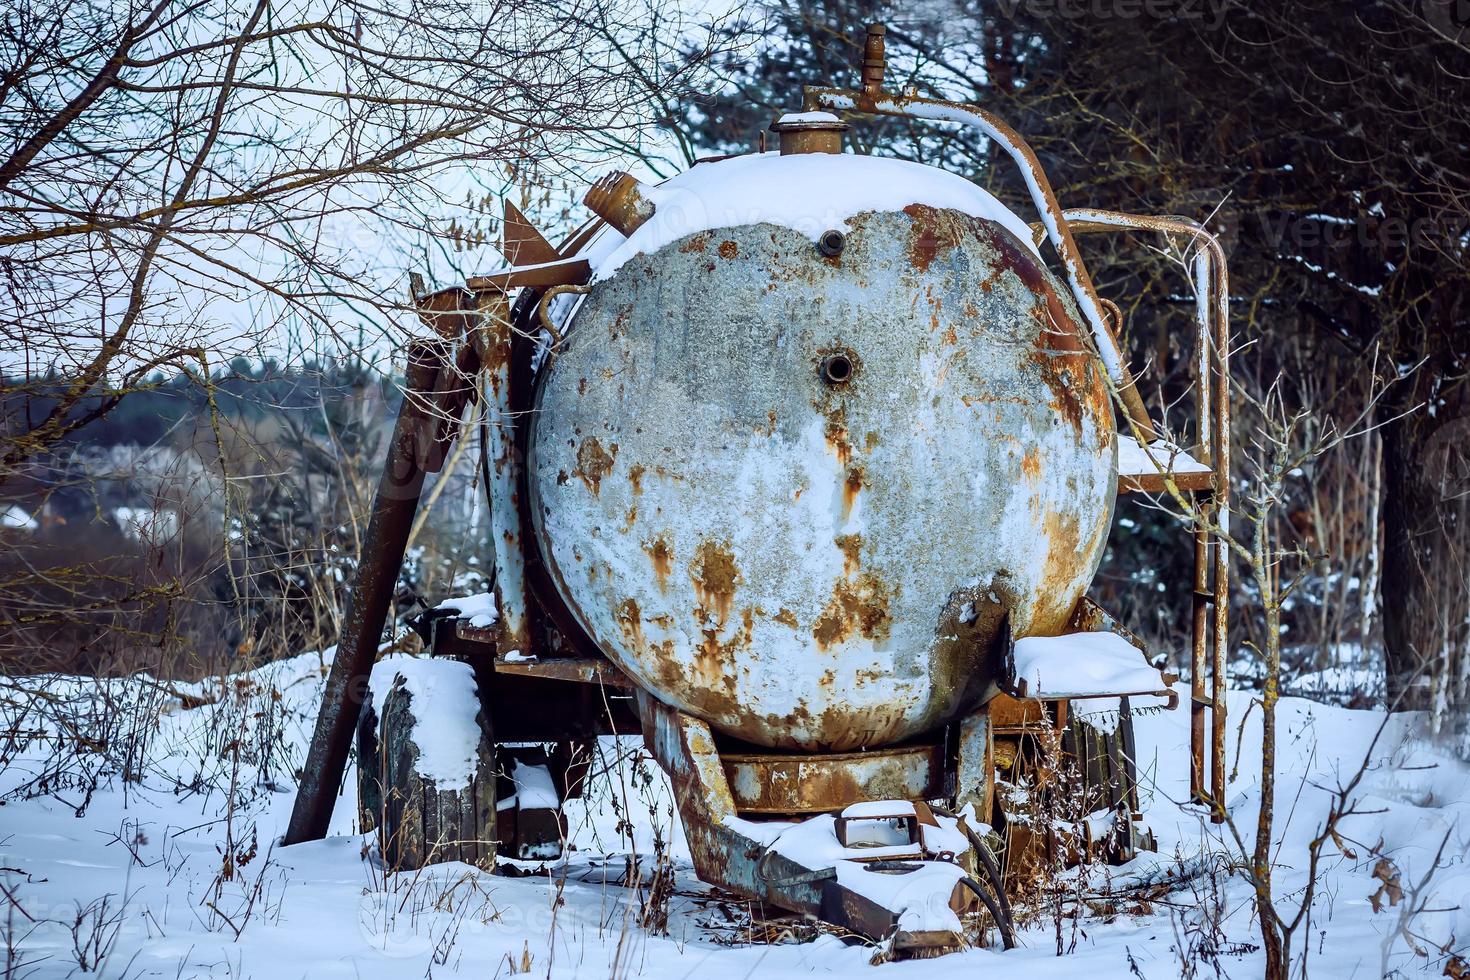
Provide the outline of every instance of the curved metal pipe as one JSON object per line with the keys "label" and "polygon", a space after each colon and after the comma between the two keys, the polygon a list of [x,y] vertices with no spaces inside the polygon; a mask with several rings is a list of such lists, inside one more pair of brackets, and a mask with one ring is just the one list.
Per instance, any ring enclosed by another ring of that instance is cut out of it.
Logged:
{"label": "curved metal pipe", "polygon": [[560,346],[563,340],[563,336],[558,326],[551,320],[549,312],[549,304],[555,298],[565,294],[587,295],[592,287],[584,285],[564,284],[552,286],[546,289],[539,300],[537,308],[537,318],[539,325],[549,333],[553,340],[553,346]]}
{"label": "curved metal pipe", "polygon": [[972,876],[965,874],[959,880],[980,899],[992,916],[1001,935],[1003,945],[1006,950],[1014,949],[1016,945],[1013,923],[1004,915],[995,898]]}

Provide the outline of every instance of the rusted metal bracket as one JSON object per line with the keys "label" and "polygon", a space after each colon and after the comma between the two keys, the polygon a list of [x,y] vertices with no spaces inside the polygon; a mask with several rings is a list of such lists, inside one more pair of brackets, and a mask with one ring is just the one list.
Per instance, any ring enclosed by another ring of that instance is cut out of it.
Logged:
{"label": "rusted metal bracket", "polygon": [[[1171,687],[1149,690],[1084,692],[1061,694],[1033,693],[1028,691],[1028,680],[1017,676],[1014,652],[1016,639],[1007,626],[1002,635],[1002,662],[997,685],[1007,696],[1020,700],[1055,700],[1072,701],[1108,697],[1154,697],[1165,699],[1164,710],[1174,710],[1181,700],[1178,691]],[[1103,632],[1116,634],[1138,649],[1141,660],[1147,664],[1147,648],[1139,637],[1122,626],[1091,599],[1084,596],[1079,602],[1068,625],[1068,632],[1062,635]],[[1173,676],[1160,674],[1163,680],[1170,683]]]}
{"label": "rusted metal bracket", "polygon": [[828,812],[870,799],[931,799],[944,795],[945,758],[941,744],[923,744],[850,753],[807,754],[797,753],[730,753],[720,756],[737,808],[742,814],[803,815]]}
{"label": "rusted metal bracket", "polygon": [[486,275],[469,277],[467,281],[467,288],[473,292],[506,292],[517,287],[543,288],[563,284],[584,284],[591,279],[591,266],[587,259],[573,256],[531,265],[506,268]]}
{"label": "rusted metal bracket", "polygon": [[960,947],[962,940],[954,930],[913,928],[924,917],[909,917],[905,909],[893,910],[861,892],[869,876],[920,874],[930,876],[929,886],[956,915],[975,908],[962,867],[928,858],[914,804],[890,802],[848,808],[844,825],[881,818],[889,808],[906,807],[894,815],[908,822],[909,846],[899,848],[899,859],[888,858],[889,848],[874,848],[871,861],[859,850],[843,846],[850,828],[832,821],[833,845],[841,856],[832,867],[807,867],[772,847],[785,830],[809,825],[780,821],[749,820],[740,816],[713,733],[706,723],[663,704],[641,689],[636,693],[646,746],[670,778],[698,877],[755,900],[808,915],[877,940],[892,940],[896,953],[940,952]]}

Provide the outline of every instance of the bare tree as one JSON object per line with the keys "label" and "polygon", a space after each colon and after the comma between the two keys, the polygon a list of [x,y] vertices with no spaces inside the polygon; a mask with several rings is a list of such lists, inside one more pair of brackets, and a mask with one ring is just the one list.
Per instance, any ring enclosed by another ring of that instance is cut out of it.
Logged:
{"label": "bare tree", "polygon": [[[644,141],[664,100],[674,99],[703,69],[699,32],[660,0],[416,0],[396,5],[367,0],[80,0],[17,0],[0,17],[0,509],[22,499],[28,511],[90,425],[108,417],[131,393],[173,391],[180,373],[206,390],[200,438],[189,436],[238,508],[268,476],[269,465],[234,474],[230,463],[272,455],[248,450],[248,430],[223,421],[212,393],[224,367],[237,355],[321,364],[349,354],[382,363],[417,326],[403,288],[410,269],[450,282],[502,261],[487,246],[497,230],[483,219],[490,198]],[[12,634],[43,601],[48,620],[102,608],[136,620],[143,606],[186,601],[187,582],[132,589],[125,573],[98,577],[96,563],[53,554],[16,531],[3,615]],[[249,535],[224,538],[226,552]]]}
{"label": "bare tree", "polygon": [[2,458],[7,471],[59,443],[163,365],[199,370],[212,359],[302,329],[356,347],[359,322],[390,338],[397,321],[400,280],[383,275],[404,264],[397,236],[423,236],[472,181],[462,176],[507,161],[531,165],[574,150],[591,154],[643,128],[646,87],[626,66],[656,59],[658,39],[640,29],[647,8],[622,4],[424,0],[406,5],[257,1],[245,8],[219,0],[157,0],[147,5],[28,0],[6,11],[0,45],[4,130],[9,136],[0,165],[0,246],[6,251],[5,335],[9,401],[42,388],[51,396],[42,413],[13,416]]}

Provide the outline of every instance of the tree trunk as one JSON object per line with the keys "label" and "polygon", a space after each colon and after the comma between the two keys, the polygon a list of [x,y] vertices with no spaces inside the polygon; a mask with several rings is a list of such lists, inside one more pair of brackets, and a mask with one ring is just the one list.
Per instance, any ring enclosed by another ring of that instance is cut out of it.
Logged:
{"label": "tree trunk", "polygon": [[[418,772],[419,748],[412,740],[415,716],[411,693],[397,681],[385,699],[378,746],[379,758],[378,811],[374,820],[386,869],[393,871],[414,870],[431,864],[458,860],[493,872],[497,850],[496,831],[496,778],[493,743],[485,715],[481,713],[482,740],[475,774],[465,788],[445,790]],[[433,713],[433,705],[419,705],[418,710]]]}
{"label": "tree trunk", "polygon": [[1383,513],[1384,533],[1381,592],[1389,705],[1402,710],[1456,710],[1445,699],[1455,693],[1445,686],[1459,674],[1465,654],[1465,619],[1468,589],[1464,513],[1466,437],[1470,435],[1470,419],[1463,412],[1451,414],[1449,405],[1438,405],[1433,417],[1422,408],[1395,421],[1383,430]]}

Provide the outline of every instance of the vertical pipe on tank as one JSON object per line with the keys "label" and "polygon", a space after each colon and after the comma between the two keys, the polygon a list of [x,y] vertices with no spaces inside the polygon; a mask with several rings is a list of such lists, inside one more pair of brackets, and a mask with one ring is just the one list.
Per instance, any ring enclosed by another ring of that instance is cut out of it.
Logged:
{"label": "vertical pipe on tank", "polygon": [[[1208,800],[1206,782],[1206,711],[1212,710],[1207,691],[1207,652],[1212,644],[1210,573],[1213,557],[1213,542],[1207,528],[1200,523],[1193,532],[1194,554],[1194,576],[1191,613],[1191,722],[1190,799],[1202,803]],[[1197,389],[1198,437],[1202,462],[1210,466],[1213,458],[1214,416],[1211,409],[1211,388],[1213,383],[1210,352],[1212,344],[1212,256],[1207,248],[1199,247],[1193,260],[1196,301]],[[1209,502],[1204,502],[1203,516],[1207,522],[1213,512]]]}
{"label": "vertical pipe on tank", "polygon": [[1209,606],[1211,599],[1209,576],[1211,564],[1211,549],[1208,532],[1202,527],[1193,531],[1194,571],[1191,617],[1190,800],[1197,802],[1207,802],[1205,783],[1206,755],[1207,656],[1211,633]]}
{"label": "vertical pipe on tank", "polygon": [[886,25],[879,23],[867,25],[861,76],[863,91],[872,96],[881,95],[886,69]]}
{"label": "vertical pipe on tank", "polygon": [[[1222,533],[1228,533],[1230,525],[1230,465],[1231,459],[1229,369],[1230,347],[1228,315],[1229,293],[1228,271],[1222,250],[1212,238],[1210,245],[1215,265],[1212,299],[1215,305],[1215,416],[1214,420],[1215,520]],[[1214,822],[1223,822],[1225,786],[1226,659],[1228,650],[1229,549],[1218,540],[1215,545],[1213,684],[1212,729],[1212,787],[1216,804]]]}
{"label": "vertical pipe on tank", "polygon": [[583,204],[624,236],[630,236],[653,216],[656,210],[655,206],[644,192],[645,186],[631,175],[621,171],[612,171],[597,180],[584,196]]}

